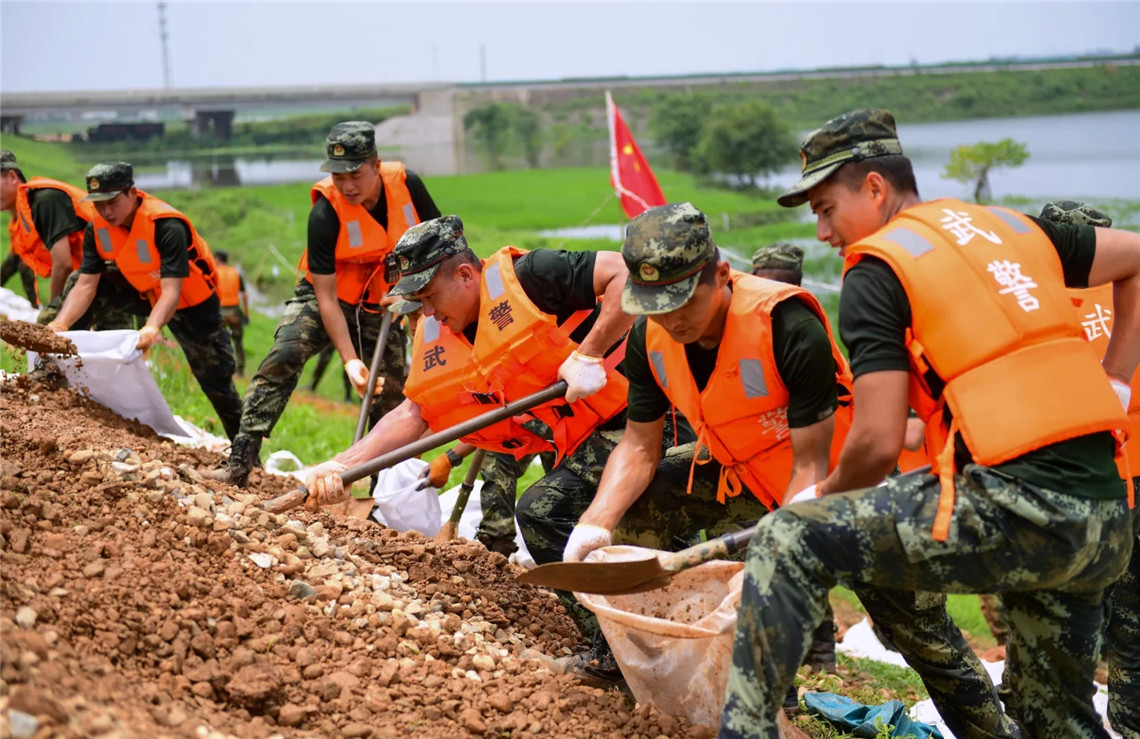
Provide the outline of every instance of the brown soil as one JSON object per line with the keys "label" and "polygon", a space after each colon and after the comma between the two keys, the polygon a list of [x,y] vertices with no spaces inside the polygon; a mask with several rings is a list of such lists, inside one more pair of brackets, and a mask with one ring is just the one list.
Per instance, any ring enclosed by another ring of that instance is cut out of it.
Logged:
{"label": "brown soil", "polygon": [[71,340],[57,334],[45,326],[22,321],[6,319],[0,322],[0,339],[13,346],[40,353],[49,353],[63,355],[77,355],[77,349]]}
{"label": "brown soil", "polygon": [[0,476],[0,734],[10,735],[17,723],[35,737],[374,737],[698,737],[712,734],[642,706],[633,708],[623,693],[589,688],[550,670],[548,660],[579,648],[577,632],[551,593],[514,583],[515,569],[506,559],[466,540],[439,544],[413,533],[403,535],[366,521],[295,512],[270,515],[255,505],[292,487],[288,481],[255,471],[249,493],[200,478],[194,470],[217,464],[219,455],[177,446],[71,392],[33,383],[26,377],[5,385],[0,400],[2,463]]}

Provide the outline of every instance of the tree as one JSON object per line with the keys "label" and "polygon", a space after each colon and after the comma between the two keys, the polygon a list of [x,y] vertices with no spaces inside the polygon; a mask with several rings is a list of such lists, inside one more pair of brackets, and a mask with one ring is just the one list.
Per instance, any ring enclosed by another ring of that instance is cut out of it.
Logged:
{"label": "tree", "polygon": [[1030,156],[1025,145],[1008,138],[995,142],[979,142],[973,145],[964,145],[952,150],[950,160],[942,174],[943,178],[956,180],[967,183],[974,182],[974,196],[975,202],[981,203],[990,199],[989,171],[1001,167],[1015,168],[1022,165]]}
{"label": "tree", "polygon": [[513,127],[522,142],[526,161],[531,168],[538,168],[540,157],[542,149],[542,141],[540,121],[540,117],[538,113],[529,108],[518,106],[513,110]]}
{"label": "tree", "polygon": [[669,152],[677,169],[684,171],[693,171],[694,155],[700,140],[701,131],[707,112],[707,104],[694,94],[674,94],[667,96],[653,108],[650,118],[650,128],[657,143]]}
{"label": "tree", "polygon": [[511,120],[505,107],[499,103],[491,102],[469,111],[464,117],[464,130],[471,132],[493,169],[503,169],[502,158],[507,146]]}
{"label": "tree", "polygon": [[796,146],[792,131],[771,106],[759,99],[740,103],[718,106],[707,115],[696,152],[696,165],[699,170],[708,173],[716,172],[735,176],[755,188],[757,176],[768,176],[795,159]]}

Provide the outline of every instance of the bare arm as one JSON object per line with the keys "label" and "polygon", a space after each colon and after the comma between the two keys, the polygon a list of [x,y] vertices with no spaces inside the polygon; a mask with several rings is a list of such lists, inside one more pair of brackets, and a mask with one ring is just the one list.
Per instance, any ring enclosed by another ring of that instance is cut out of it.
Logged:
{"label": "bare arm", "polygon": [[819,483],[827,477],[830,453],[835,424],[835,419],[833,415],[824,420],[806,427],[790,429],[790,438],[793,454],[793,463],[791,476],[783,498],[784,503],[797,493],[812,485]]}
{"label": "bare arm", "polygon": [[244,289],[240,293],[240,297],[242,305],[244,315],[248,318],[250,316],[249,301],[248,293]]}
{"label": "bare arm", "polygon": [[58,240],[50,249],[52,264],[50,279],[50,299],[54,299],[63,291],[66,281],[72,270],[71,252],[69,239],[67,235]]}
{"label": "bare arm", "polygon": [[625,513],[643,493],[655,474],[660,459],[664,420],[663,416],[656,421],[645,423],[627,421],[624,435],[608,459],[597,491],[591,504],[581,517],[578,523],[597,526],[610,530],[615,528]]}
{"label": "bare arm", "polygon": [[620,253],[603,251],[597,253],[595,263],[593,279],[595,294],[603,298],[602,308],[594,325],[589,333],[580,344],[578,351],[585,356],[600,357],[629,330],[635,318],[621,311],[621,294],[629,272]]}
{"label": "bare arm", "polygon": [[907,372],[891,370],[867,373],[854,380],[854,395],[855,409],[852,426],[844,444],[837,467],[818,487],[820,495],[847,491],[875,485],[882,481],[895,467],[903,445],[908,415],[907,391],[909,378]]}
{"label": "bare arm", "polygon": [[334,460],[351,467],[365,463],[381,455],[407,445],[419,439],[428,428],[427,423],[423,420],[418,405],[406,398],[400,405],[382,417],[379,421],[367,434],[345,451],[335,456]]}
{"label": "bare arm", "polygon": [[347,322],[340,307],[336,291],[336,274],[329,275],[309,274],[314,288],[323,325],[331,341],[345,364],[354,359],[359,359],[352,341]]}
{"label": "bare arm", "polygon": [[1114,282],[1113,311],[1113,330],[1103,362],[1106,373],[1128,385],[1140,362],[1140,234],[1117,229],[1106,229],[1097,227],[1096,232],[1096,250],[1089,277],[1089,285],[1099,285],[1108,282]]}
{"label": "bare arm", "polygon": [[174,316],[179,301],[184,278],[176,277],[163,277],[160,282],[161,286],[161,295],[153,306],[145,324],[161,330]]}
{"label": "bare arm", "polygon": [[68,328],[86,312],[94,300],[101,276],[100,274],[80,274],[74,287],[67,297],[56,318],[53,322]]}

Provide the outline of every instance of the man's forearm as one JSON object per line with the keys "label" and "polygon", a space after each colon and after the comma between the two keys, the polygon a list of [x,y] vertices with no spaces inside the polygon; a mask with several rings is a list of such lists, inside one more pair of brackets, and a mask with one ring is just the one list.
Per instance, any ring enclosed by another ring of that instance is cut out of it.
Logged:
{"label": "man's forearm", "polygon": [[312,280],[320,314],[323,326],[332,344],[346,364],[353,359],[359,359],[349,331],[347,322],[342,311],[336,293],[336,275],[312,275]]}
{"label": "man's forearm", "polygon": [[85,274],[80,276],[75,286],[69,294],[54,321],[66,327],[70,327],[81,317],[85,314],[94,300],[100,279],[100,275]]}
{"label": "man's forearm", "polygon": [[145,324],[161,329],[168,324],[176,312],[182,288],[183,278],[161,278],[161,294],[153,306]]}
{"label": "man's forearm", "polygon": [[601,311],[589,334],[584,338],[578,350],[581,354],[598,357],[605,355],[606,351],[618,341],[632,326],[635,318],[621,311],[621,296],[625,280],[614,278],[608,283],[604,292]]}
{"label": "man's forearm", "polygon": [[854,428],[847,438],[836,469],[819,486],[818,491],[820,495],[843,492],[878,485],[897,466],[897,456],[890,458],[882,453],[881,445],[866,436],[856,436]]}
{"label": "man's forearm", "polygon": [[593,525],[612,530],[616,527],[626,512],[637,500],[652,480],[660,457],[659,451],[655,453],[644,446],[626,443],[624,439],[617,446],[607,461],[599,487],[593,501],[580,518],[579,523]]}
{"label": "man's forearm", "polygon": [[421,415],[418,406],[410,400],[405,400],[397,407],[382,417],[379,421],[367,434],[345,451],[335,456],[334,459],[350,467],[360,465],[388,452],[401,448],[419,439],[428,428]]}

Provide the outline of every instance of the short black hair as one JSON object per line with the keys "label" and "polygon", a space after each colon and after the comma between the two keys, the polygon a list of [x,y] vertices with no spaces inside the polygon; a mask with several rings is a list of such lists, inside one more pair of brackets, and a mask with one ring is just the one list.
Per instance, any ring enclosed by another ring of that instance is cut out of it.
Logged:
{"label": "short black hair", "polygon": [[224,250],[214,250],[214,255],[216,260],[224,263],[228,264],[228,252]]}
{"label": "short black hair", "polygon": [[441,270],[446,276],[450,277],[456,274],[459,267],[465,264],[471,265],[477,271],[481,271],[482,267],[481,261],[469,247],[460,251],[448,257],[441,263],[437,275]]}
{"label": "short black hair", "polygon": [[721,261],[718,249],[713,257],[705,264],[700,273],[698,284],[715,284],[717,269]]}
{"label": "short black hair", "polygon": [[850,189],[858,189],[870,172],[877,172],[896,190],[909,194],[918,195],[918,189],[912,163],[905,155],[889,154],[846,163],[839,168],[833,176]]}

